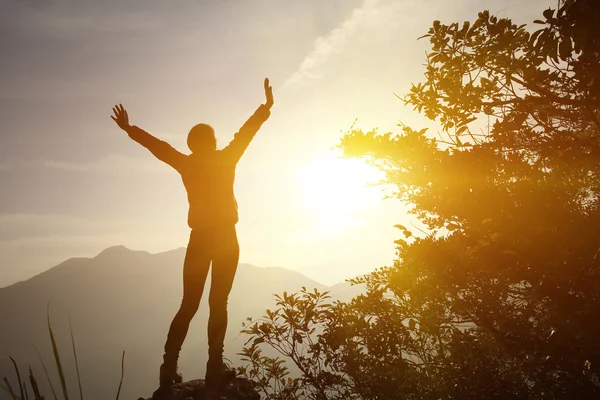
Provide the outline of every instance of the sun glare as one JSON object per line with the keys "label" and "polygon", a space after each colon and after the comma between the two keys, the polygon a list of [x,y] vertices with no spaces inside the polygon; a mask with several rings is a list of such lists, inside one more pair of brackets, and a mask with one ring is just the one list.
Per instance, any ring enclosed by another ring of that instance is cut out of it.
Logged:
{"label": "sun glare", "polygon": [[345,229],[353,225],[360,224],[359,214],[380,200],[382,196],[379,188],[369,185],[378,182],[382,177],[381,171],[361,160],[355,159],[347,159],[331,154],[313,158],[299,174],[303,205],[308,213],[315,218],[316,223],[315,230],[322,234],[338,234]]}

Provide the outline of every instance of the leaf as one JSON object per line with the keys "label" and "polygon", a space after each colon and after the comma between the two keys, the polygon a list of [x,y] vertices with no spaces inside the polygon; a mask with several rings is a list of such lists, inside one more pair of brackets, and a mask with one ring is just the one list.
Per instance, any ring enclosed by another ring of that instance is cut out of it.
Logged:
{"label": "leaf", "polygon": [[11,397],[12,400],[20,400],[14,392],[10,384],[10,383],[6,377],[4,377],[4,379],[6,386],[7,387],[3,386],[1,387],[8,392]]}
{"label": "leaf", "polygon": [[65,378],[59,354],[57,345],[55,339],[51,325],[50,318],[49,310],[50,304],[48,304],[47,315],[47,323],[55,360],[63,393],[64,399],[69,400]]}
{"label": "leaf", "polygon": [[15,361],[12,357],[9,357],[13,365],[17,375],[17,382],[19,383],[20,397],[22,399],[24,399],[23,390],[23,386],[21,383],[21,379],[19,370]]}
{"label": "leaf", "polygon": [[569,38],[563,38],[560,43],[559,46],[559,54],[562,60],[568,59],[572,52],[572,46],[571,39]]}
{"label": "leaf", "polygon": [[77,355],[76,350],[71,320],[69,313],[69,325],[71,337],[72,345],[76,369],[78,384],[79,391],[80,395],[80,399],[83,400],[83,396],[82,389],[80,374]]}
{"label": "leaf", "polygon": [[52,393],[54,400],[57,400],[57,395],[51,380],[49,376],[49,374],[44,362],[37,348],[35,349],[41,364],[46,377],[47,381]]}
{"label": "leaf", "polygon": [[447,229],[453,231],[459,229],[460,229],[460,225],[456,223],[451,222],[446,225],[446,227]]}
{"label": "leaf", "polygon": [[409,329],[414,330],[416,326],[416,321],[413,319],[409,319],[408,323]]}
{"label": "leaf", "polygon": [[32,370],[31,366],[29,366],[29,378],[30,382],[34,395],[34,400],[43,400],[42,396],[40,394],[38,385],[33,373]]}
{"label": "leaf", "polygon": [[545,41],[546,29],[541,29],[533,33],[530,39],[530,44],[535,46],[535,50],[537,51],[543,43]]}
{"label": "leaf", "polygon": [[554,10],[550,8],[548,8],[543,12],[543,16],[548,20],[549,20],[553,17],[554,13]]}
{"label": "leaf", "polygon": [[395,244],[404,249],[408,247],[408,243],[403,239],[398,239],[394,241]]}

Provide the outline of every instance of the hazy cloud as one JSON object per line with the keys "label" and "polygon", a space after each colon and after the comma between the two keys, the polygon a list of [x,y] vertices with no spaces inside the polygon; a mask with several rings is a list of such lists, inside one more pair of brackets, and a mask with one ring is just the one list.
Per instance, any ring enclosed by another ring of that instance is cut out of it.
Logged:
{"label": "hazy cloud", "polygon": [[379,0],[365,0],[359,8],[354,9],[350,17],[343,22],[342,24],[331,31],[325,36],[319,37],[315,41],[313,50],[307,55],[298,68],[283,84],[282,89],[299,86],[307,81],[319,77],[319,68],[323,66],[333,54],[340,52],[344,46],[359,30],[366,18],[376,9],[379,4]]}
{"label": "hazy cloud", "polygon": [[[136,6],[134,2],[128,1],[105,1],[83,0],[77,1],[54,0],[41,2],[11,1],[4,2],[0,9],[14,17],[1,18],[2,21],[27,31],[31,34],[48,35],[55,37],[69,37],[75,39],[74,34],[89,36],[99,33],[120,33],[149,32],[163,29],[167,26],[174,15],[178,18],[182,18],[181,14],[169,12],[170,7],[154,2],[144,2],[144,6]],[[157,9],[163,12],[157,14]]]}
{"label": "hazy cloud", "polygon": [[103,235],[111,233],[120,232],[135,221],[120,219],[109,220],[103,219],[92,219],[79,216],[60,214],[42,214],[16,213],[14,214],[0,214],[0,243],[14,242],[29,239],[67,235],[73,237],[77,236],[82,237],[88,235],[90,231],[97,235]]}
{"label": "hazy cloud", "polygon": [[108,156],[93,160],[82,162],[78,162],[48,159],[31,159],[27,160],[21,159],[9,159],[0,164],[0,171],[5,170],[13,170],[22,168],[37,167],[70,171],[93,172],[107,172],[120,173],[125,170],[131,172],[148,172],[157,173],[171,171],[163,163],[159,162],[150,157],[138,158],[123,156],[124,155],[109,154]]}

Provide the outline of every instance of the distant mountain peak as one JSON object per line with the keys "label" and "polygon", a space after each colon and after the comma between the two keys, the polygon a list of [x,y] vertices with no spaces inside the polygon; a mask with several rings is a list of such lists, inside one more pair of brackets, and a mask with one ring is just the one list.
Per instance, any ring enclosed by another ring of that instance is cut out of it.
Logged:
{"label": "distant mountain peak", "polygon": [[111,246],[103,250],[101,253],[107,251],[132,251],[132,250],[123,245],[113,245],[115,246]]}
{"label": "distant mountain peak", "polygon": [[100,252],[96,257],[109,256],[117,255],[117,256],[129,253],[133,251],[134,250],[129,249],[123,245],[116,245],[107,248]]}

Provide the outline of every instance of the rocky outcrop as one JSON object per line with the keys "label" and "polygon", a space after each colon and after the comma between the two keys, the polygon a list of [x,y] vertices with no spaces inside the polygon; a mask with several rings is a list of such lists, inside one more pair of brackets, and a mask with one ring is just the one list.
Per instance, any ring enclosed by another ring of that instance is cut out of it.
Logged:
{"label": "rocky outcrop", "polygon": [[141,397],[137,400],[260,400],[260,395],[254,390],[253,385],[248,379],[236,378],[228,382],[227,387],[219,391],[215,391],[207,389],[203,379],[193,380],[174,385],[170,387],[160,388],[154,392],[151,398],[145,399]]}

